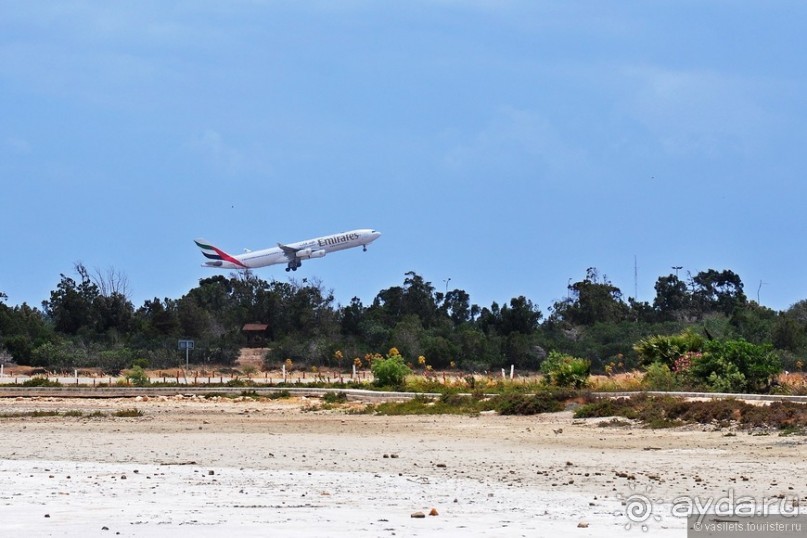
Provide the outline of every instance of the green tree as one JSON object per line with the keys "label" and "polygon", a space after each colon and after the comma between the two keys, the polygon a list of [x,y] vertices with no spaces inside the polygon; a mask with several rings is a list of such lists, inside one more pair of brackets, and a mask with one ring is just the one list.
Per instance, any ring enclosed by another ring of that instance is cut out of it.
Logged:
{"label": "green tree", "polygon": [[139,325],[141,331],[151,338],[157,337],[174,336],[178,336],[179,322],[177,311],[176,301],[167,298],[163,301],[155,297],[154,299],[145,301],[143,306],[135,313],[135,320]]}
{"label": "green tree", "polygon": [[0,302],[0,348],[5,348],[11,355],[13,360],[20,364],[26,365],[30,364],[33,351],[36,347],[51,341],[54,337],[52,330],[41,311],[35,308],[30,307],[26,303],[12,308]]}
{"label": "green tree", "polygon": [[552,321],[560,321],[578,325],[589,326],[599,322],[614,323],[627,319],[628,308],[622,299],[622,293],[620,289],[612,284],[604,275],[600,277],[598,270],[594,267],[587,269],[585,278],[568,286],[569,294],[567,298],[556,302],[552,308],[553,312]]}
{"label": "green tree", "polygon": [[743,291],[743,284],[739,276],[731,270],[724,270],[720,272],[713,269],[700,272],[692,278],[693,292],[693,302],[701,315],[711,312],[721,312],[727,315],[731,315],[735,309],[744,306],[746,302],[746,297]]}
{"label": "green tree", "polygon": [[451,320],[454,325],[459,325],[470,321],[472,310],[469,294],[463,290],[455,289],[446,293],[441,306],[441,312]]}
{"label": "green tree", "polygon": [[528,299],[523,296],[511,299],[509,304],[502,307],[500,311],[500,323],[498,333],[506,336],[514,333],[520,333],[526,335],[530,335],[534,333],[538,327],[542,314],[537,306]]}
{"label": "green tree", "polygon": [[426,282],[421,276],[412,271],[408,271],[405,275],[403,290],[403,310],[402,315],[414,315],[420,318],[422,325],[426,328],[432,327],[435,323],[438,317],[438,310],[434,288],[430,282]]}
{"label": "green tree", "polygon": [[794,353],[802,353],[807,352],[807,300],[802,300],[792,305],[786,310],[782,312],[778,315],[773,327],[771,336],[772,342],[777,349],[785,350]]}
{"label": "green tree", "polygon": [[729,322],[738,336],[739,337],[756,344],[771,343],[774,329],[777,319],[777,313],[771,309],[760,305],[754,301],[750,301],[743,308],[736,308],[731,315]]}
{"label": "green tree", "polygon": [[93,302],[99,295],[98,288],[86,276],[79,285],[73,279],[61,274],[61,278],[56,290],[51,292],[49,301],[43,301],[44,311],[53,322],[55,330],[62,333],[72,335],[78,334],[82,330],[94,329],[93,308]]}
{"label": "green tree", "polygon": [[349,305],[342,308],[340,314],[340,328],[343,335],[359,336],[361,333],[361,324],[365,315],[365,309],[361,301],[358,297],[353,297]]}
{"label": "green tree", "polygon": [[133,304],[121,293],[114,292],[109,295],[99,295],[93,299],[92,305],[93,315],[95,319],[95,330],[99,333],[106,333],[112,330],[116,331],[121,334],[126,334],[131,330],[133,321],[134,313]]}
{"label": "green tree", "polygon": [[654,286],[656,291],[656,296],[653,303],[653,307],[659,314],[661,319],[666,321],[681,320],[686,319],[691,303],[691,296],[687,288],[686,284],[675,275],[671,274],[667,276],[659,277]]}

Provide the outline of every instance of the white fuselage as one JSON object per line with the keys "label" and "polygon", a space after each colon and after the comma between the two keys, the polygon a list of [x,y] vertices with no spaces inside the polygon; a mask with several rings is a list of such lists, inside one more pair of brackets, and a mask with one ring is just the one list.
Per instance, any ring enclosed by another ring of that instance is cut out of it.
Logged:
{"label": "white fuselage", "polygon": [[[242,254],[231,256],[247,268],[258,268],[276,264],[298,264],[302,260],[322,257],[329,253],[361,246],[364,247],[378,238],[381,233],[371,229],[360,229],[282,245],[266,249],[246,252]],[[206,262],[205,266],[217,268],[234,269],[245,269],[229,261],[221,261],[219,262]]]}

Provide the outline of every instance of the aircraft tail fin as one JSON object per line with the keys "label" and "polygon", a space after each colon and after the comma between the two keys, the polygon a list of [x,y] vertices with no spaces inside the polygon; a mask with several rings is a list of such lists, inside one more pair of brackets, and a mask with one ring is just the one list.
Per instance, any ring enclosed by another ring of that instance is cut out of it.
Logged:
{"label": "aircraft tail fin", "polygon": [[193,241],[201,250],[204,256],[211,261],[206,263],[205,265],[212,266],[222,266],[224,262],[228,262],[240,268],[248,268],[241,261],[222,250],[214,246],[208,242],[202,239],[198,239]]}

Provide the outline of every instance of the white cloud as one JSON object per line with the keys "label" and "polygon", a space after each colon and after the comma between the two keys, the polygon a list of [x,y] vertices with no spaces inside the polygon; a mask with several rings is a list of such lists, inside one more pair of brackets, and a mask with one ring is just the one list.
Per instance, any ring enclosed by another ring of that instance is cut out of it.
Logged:
{"label": "white cloud", "polygon": [[769,130],[771,120],[765,110],[765,98],[754,81],[710,71],[682,70],[631,67],[624,70],[624,74],[635,83],[635,90],[628,93],[627,111],[655,136],[666,151],[672,154],[715,154],[753,151],[760,142],[760,132]]}
{"label": "white cloud", "polygon": [[229,171],[235,171],[243,166],[244,159],[241,152],[231,147],[225,143],[220,133],[212,129],[207,129],[194,140],[193,146],[197,149],[217,165],[222,167]]}
{"label": "white cloud", "polygon": [[204,158],[226,174],[233,175],[248,172],[255,172],[266,173],[268,167],[264,164],[265,159],[258,156],[258,150],[248,151],[237,147],[226,140],[218,131],[208,128],[195,137],[191,142],[191,147]]}
{"label": "white cloud", "polygon": [[18,137],[10,136],[3,139],[2,147],[8,152],[15,155],[26,155],[31,153],[32,148],[28,141]]}
{"label": "white cloud", "polygon": [[565,141],[559,130],[541,114],[535,111],[518,109],[508,106],[499,109],[486,127],[458,144],[445,154],[444,163],[451,169],[475,168],[480,166],[500,168],[502,171],[509,170],[531,171],[537,168],[552,172],[567,171],[578,166],[583,156],[583,152]]}

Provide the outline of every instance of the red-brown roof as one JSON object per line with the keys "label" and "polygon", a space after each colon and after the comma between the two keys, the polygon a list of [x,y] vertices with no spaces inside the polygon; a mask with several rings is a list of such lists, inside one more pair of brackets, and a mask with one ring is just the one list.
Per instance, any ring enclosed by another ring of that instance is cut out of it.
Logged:
{"label": "red-brown roof", "polygon": [[242,329],[243,331],[256,332],[266,331],[268,324],[250,323],[244,325]]}

